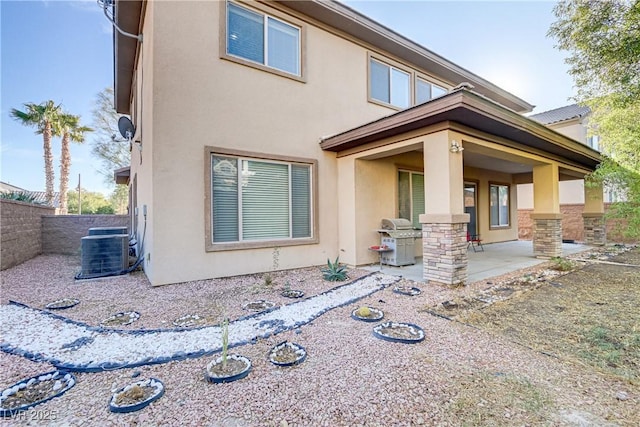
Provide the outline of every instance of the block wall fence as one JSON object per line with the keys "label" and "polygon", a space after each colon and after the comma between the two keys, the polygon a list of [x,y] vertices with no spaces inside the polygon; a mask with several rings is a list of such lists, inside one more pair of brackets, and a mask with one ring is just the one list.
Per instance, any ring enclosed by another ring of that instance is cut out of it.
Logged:
{"label": "block wall fence", "polygon": [[129,217],[125,215],[55,215],[55,208],[11,200],[0,199],[0,269],[4,270],[20,264],[41,254],[55,254],[80,255],[80,239],[88,234],[89,228],[100,227],[129,226]]}
{"label": "block wall fence", "polygon": [[13,200],[0,199],[0,248],[1,270],[16,266],[42,253],[42,215],[54,215],[55,209],[51,207],[41,206]]}
{"label": "block wall fence", "polygon": [[[562,239],[583,242],[585,241],[584,228],[584,219],[582,215],[584,208],[584,204],[565,204],[560,206],[561,213],[563,214],[562,223]],[[522,240],[532,240],[533,234],[533,221],[530,216],[534,211],[531,209],[518,209],[518,238]],[[620,227],[624,227],[624,223],[616,220],[606,219],[607,242],[614,242],[627,243],[632,242],[627,239],[623,238],[621,234],[617,229]],[[610,204],[605,202],[605,213],[609,208]]]}

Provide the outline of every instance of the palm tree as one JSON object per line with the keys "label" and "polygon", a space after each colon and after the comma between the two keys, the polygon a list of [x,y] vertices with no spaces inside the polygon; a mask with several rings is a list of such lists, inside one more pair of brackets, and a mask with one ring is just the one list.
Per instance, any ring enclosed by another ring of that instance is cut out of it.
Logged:
{"label": "palm tree", "polygon": [[53,160],[51,144],[53,129],[57,124],[61,111],[60,105],[57,105],[51,100],[39,104],[29,103],[24,104],[25,110],[21,111],[14,108],[10,112],[11,117],[22,123],[23,125],[36,128],[36,134],[42,134],[45,165],[46,191],[46,201],[48,205],[53,206],[54,194],[54,175]]}
{"label": "palm tree", "polygon": [[70,142],[84,143],[84,133],[94,131],[91,128],[80,125],[80,116],[73,115],[64,113],[60,115],[60,119],[58,122],[54,133],[62,135],[60,166],[60,204],[59,208],[60,214],[64,215],[68,213],[67,200],[68,185],[71,162],[70,149]]}

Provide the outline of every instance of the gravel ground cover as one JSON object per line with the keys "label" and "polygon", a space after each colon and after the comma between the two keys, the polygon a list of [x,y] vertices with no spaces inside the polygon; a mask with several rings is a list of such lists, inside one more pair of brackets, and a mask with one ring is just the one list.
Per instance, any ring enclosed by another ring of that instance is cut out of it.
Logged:
{"label": "gravel ground cover", "polygon": [[[399,295],[390,286],[355,303],[329,311],[300,329],[289,331],[232,350],[252,359],[253,369],[247,378],[228,384],[211,384],[204,379],[204,369],[213,356],[128,369],[76,374],[77,384],[63,395],[15,417],[0,420],[3,425],[202,426],[380,426],[432,425],[445,426],[474,425],[607,425],[636,426],[640,421],[637,410],[640,404],[638,387],[622,379],[567,360],[551,357],[514,342],[507,337],[435,316],[440,303],[476,295],[521,276],[537,274],[550,266],[542,266],[458,288],[420,284],[402,280],[400,284],[420,287],[423,292],[417,296]],[[125,277],[74,283],[73,276],[78,267],[78,257],[41,256],[2,273],[2,305],[12,299],[39,308],[61,298],[78,298],[79,305],[56,313],[94,326],[117,312],[137,311],[141,318],[124,328],[133,329],[172,327],[173,320],[191,313],[207,318],[208,324],[217,324],[225,315],[232,319],[247,315],[241,305],[254,300],[269,300],[281,305],[292,301],[280,295],[286,284],[311,296],[331,289],[337,284],[323,281],[320,267],[204,281],[152,288],[140,272]],[[373,324],[350,319],[350,312],[362,304],[384,309],[386,320],[416,324],[425,330],[425,340],[416,344],[402,344],[376,339],[372,333]],[[139,412],[124,414],[111,413],[107,406],[113,392],[131,382],[153,376],[164,382],[166,395]],[[0,353],[0,387],[4,388],[24,378],[52,370],[50,364],[33,362],[18,356]],[[307,360],[293,368],[279,368],[270,363],[267,356],[272,347],[285,339],[300,344],[308,351]],[[349,269],[350,280],[366,275],[365,271]]]}

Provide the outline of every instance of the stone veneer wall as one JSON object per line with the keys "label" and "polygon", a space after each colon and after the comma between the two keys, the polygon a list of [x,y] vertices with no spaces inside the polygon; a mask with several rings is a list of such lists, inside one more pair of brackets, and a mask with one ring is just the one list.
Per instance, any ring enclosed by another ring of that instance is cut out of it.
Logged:
{"label": "stone veneer wall", "polygon": [[0,269],[4,270],[20,264],[42,253],[42,216],[54,214],[55,208],[4,199],[0,199],[0,230],[1,238]]}
{"label": "stone veneer wall", "polygon": [[534,256],[547,257],[554,257],[562,255],[562,219],[534,219],[533,240],[533,244]]}
{"label": "stone veneer wall", "polygon": [[430,281],[452,285],[465,283],[467,279],[467,262],[468,262],[466,233],[467,229],[466,223],[445,224],[441,223],[423,223],[423,272],[425,281]]}
{"label": "stone veneer wall", "polygon": [[48,254],[69,254],[71,255],[80,254],[81,238],[88,235],[89,228],[98,227],[109,227],[124,226],[128,227],[130,219],[128,215],[47,215],[42,217],[42,252]]}
{"label": "stone veneer wall", "polygon": [[584,216],[584,225],[585,243],[592,245],[602,245],[606,243],[606,234],[604,216]]}

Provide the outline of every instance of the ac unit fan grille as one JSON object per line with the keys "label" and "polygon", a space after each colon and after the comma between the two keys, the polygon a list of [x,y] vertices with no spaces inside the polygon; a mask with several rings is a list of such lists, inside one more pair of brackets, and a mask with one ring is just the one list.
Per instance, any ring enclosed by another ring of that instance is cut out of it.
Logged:
{"label": "ac unit fan grille", "polygon": [[128,234],[119,234],[117,235],[96,235],[83,237],[81,240],[81,272],[78,278],[88,278],[123,273],[128,267]]}

